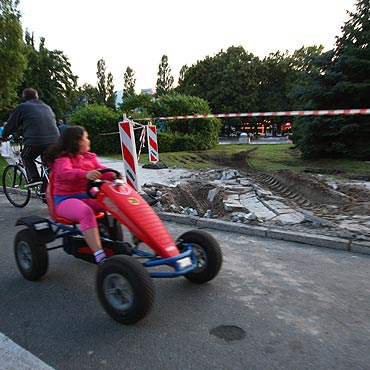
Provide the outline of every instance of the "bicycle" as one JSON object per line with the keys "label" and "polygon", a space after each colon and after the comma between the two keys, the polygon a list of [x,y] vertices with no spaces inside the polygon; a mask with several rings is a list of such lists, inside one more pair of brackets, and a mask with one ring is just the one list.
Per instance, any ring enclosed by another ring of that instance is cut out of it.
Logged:
{"label": "bicycle", "polygon": [[4,170],[2,177],[2,185],[4,193],[11,204],[20,208],[24,207],[29,203],[33,188],[35,196],[45,202],[46,189],[49,181],[49,168],[43,164],[41,160],[37,159],[35,161],[41,171],[42,184],[32,188],[26,186],[28,180],[26,170],[20,155],[23,148],[23,138],[19,137],[18,139],[13,139],[11,147],[15,161],[15,163],[8,165]]}

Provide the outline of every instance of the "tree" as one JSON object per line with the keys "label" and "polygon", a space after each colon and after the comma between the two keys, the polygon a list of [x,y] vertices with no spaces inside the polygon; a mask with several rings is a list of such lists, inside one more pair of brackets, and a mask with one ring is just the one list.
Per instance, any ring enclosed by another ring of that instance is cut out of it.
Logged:
{"label": "tree", "polygon": [[108,72],[107,79],[107,91],[106,106],[111,108],[114,109],[116,108],[116,92],[114,91],[114,87],[113,76],[111,72]]}
{"label": "tree", "polygon": [[135,112],[139,112],[143,113],[148,111],[148,107],[150,107],[152,98],[152,96],[148,94],[142,93],[144,94],[132,95],[131,95],[124,99],[120,106],[121,110],[127,114],[128,115],[132,115],[134,111]]}
{"label": "tree", "polygon": [[324,47],[322,45],[318,46],[314,45],[313,46],[305,47],[304,46],[299,49],[294,51],[293,55],[290,56],[290,66],[293,72],[291,75],[292,79],[291,84],[291,89],[288,96],[293,102],[293,110],[300,110],[304,109],[307,102],[302,98],[306,93],[307,89],[311,88],[310,84],[313,80],[313,76],[317,76],[321,73],[322,67],[322,62],[325,58],[323,51]]}
{"label": "tree", "polygon": [[84,84],[81,89],[82,90],[80,91],[88,97],[88,100],[87,100],[89,104],[93,104],[97,105],[99,100],[99,94],[97,88],[90,84]]}
{"label": "tree", "polygon": [[258,75],[259,75],[258,102],[259,111],[267,111],[292,110],[292,103],[288,97],[291,88],[290,83],[291,78],[289,75],[294,73],[290,66],[290,59],[288,53],[283,53],[279,52],[272,53],[267,57],[264,58],[261,63]]}
{"label": "tree", "polygon": [[178,85],[180,85],[183,83],[187,70],[188,72],[189,67],[187,65],[183,65],[180,70],[179,74]]}
{"label": "tree", "polygon": [[19,0],[2,0],[0,3],[0,82],[1,89],[0,96],[0,117],[4,118],[8,116],[10,110],[14,107],[14,103],[19,100],[18,91],[18,87],[23,78],[23,73],[26,67],[26,59],[24,55],[24,45],[22,37],[22,29],[20,21],[20,15],[17,9]]}
{"label": "tree", "polygon": [[38,50],[35,48],[33,35],[26,31],[25,36],[27,62],[28,66],[24,74],[24,78],[19,88],[19,92],[26,87],[33,87],[38,91],[40,98],[52,107],[57,117],[64,117],[73,107],[79,97],[77,87],[77,77],[72,72],[68,58],[64,55],[62,51],[56,50],[51,51],[46,48],[44,38],[40,38],[40,42]]}
{"label": "tree", "polygon": [[208,56],[202,61],[198,61],[196,65],[189,67],[184,76],[182,84],[179,87],[179,91],[184,94],[200,97],[208,101],[213,113],[226,113],[246,111],[250,111],[256,108],[258,94],[257,93],[258,86],[257,69],[260,63],[258,58],[250,54],[246,53],[243,47],[236,47],[232,46],[225,51],[221,51],[213,57]]}
{"label": "tree", "polygon": [[[258,109],[258,98],[259,78],[258,73],[261,62],[259,58],[250,53],[246,53],[243,47],[238,47],[232,46],[225,51],[221,51],[212,57],[207,56],[204,60],[198,62],[190,67],[185,73],[181,83],[176,90],[182,94],[200,97],[208,102],[213,113],[225,113],[254,111]],[[233,119],[228,119],[227,123],[237,127],[242,124],[243,120],[238,117]]]}
{"label": "tree", "polygon": [[[342,28],[342,35],[337,38],[334,50],[324,54],[320,60],[321,64],[320,73],[314,74],[311,83],[311,88],[307,89],[304,97],[309,108],[320,109],[365,108],[370,106],[370,10],[370,4],[368,0],[357,0],[355,12],[348,12],[349,18]],[[293,138],[305,157],[349,157],[361,159],[370,159],[370,121],[368,116],[358,116],[320,117],[313,119],[301,119],[295,129]]]}
{"label": "tree", "polygon": [[98,104],[103,105],[105,104],[107,95],[106,76],[106,70],[105,61],[104,59],[100,59],[97,63],[97,74],[96,72],[97,78],[97,82],[98,100]]}
{"label": "tree", "polygon": [[367,0],[358,0],[356,4],[356,13],[349,13],[349,19],[342,28],[343,33],[341,37],[337,37],[334,57],[333,59],[335,70],[341,73],[343,78],[335,87],[336,93],[340,96],[340,100],[348,104],[353,108],[361,108],[370,106],[370,15],[370,2]]}
{"label": "tree", "polygon": [[124,75],[124,85],[122,93],[122,98],[124,99],[135,95],[135,89],[136,79],[134,78],[135,74],[134,70],[129,67],[127,67],[125,72]]}
{"label": "tree", "polygon": [[269,111],[294,110],[300,108],[299,93],[307,84],[307,76],[314,72],[318,73],[319,69],[314,61],[316,57],[322,54],[323,46],[312,46],[308,47],[303,47],[295,51],[291,56],[288,52],[282,53],[280,51],[273,53],[263,59],[258,73],[260,81],[259,86],[259,99],[258,103],[260,111]]}
{"label": "tree", "polygon": [[158,68],[158,77],[156,87],[156,93],[158,97],[169,93],[173,90],[173,86],[174,80],[173,76],[171,74],[171,70],[168,64],[168,57],[165,55],[163,55],[161,61],[161,62]]}
{"label": "tree", "polygon": [[97,63],[97,77],[98,81],[97,90],[97,99],[98,99],[97,103],[101,105],[105,105],[112,108],[115,108],[116,94],[114,91],[113,77],[110,71],[107,76],[105,61],[104,59],[100,59]]}

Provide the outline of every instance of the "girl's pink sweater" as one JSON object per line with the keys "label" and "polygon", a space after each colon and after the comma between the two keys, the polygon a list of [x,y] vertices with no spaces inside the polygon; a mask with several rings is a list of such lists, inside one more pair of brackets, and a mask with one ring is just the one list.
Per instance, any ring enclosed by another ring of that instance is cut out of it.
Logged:
{"label": "girl's pink sweater", "polygon": [[[53,195],[68,195],[85,193],[88,181],[86,178],[86,172],[93,170],[107,168],[100,164],[95,153],[88,152],[83,154],[79,154],[74,156],[64,156],[56,158],[51,168],[54,177],[53,186]],[[102,175],[102,180],[111,179],[113,174],[109,172]]]}

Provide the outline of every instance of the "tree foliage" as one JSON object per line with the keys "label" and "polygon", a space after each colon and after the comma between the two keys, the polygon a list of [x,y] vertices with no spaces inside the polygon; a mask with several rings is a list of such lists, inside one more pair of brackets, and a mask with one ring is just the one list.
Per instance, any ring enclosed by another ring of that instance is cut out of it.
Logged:
{"label": "tree foliage", "polygon": [[80,89],[83,95],[84,93],[88,98],[88,103],[91,104],[99,104],[99,96],[98,91],[96,87],[90,84],[83,84],[83,85]]}
{"label": "tree foliage", "polygon": [[179,74],[178,85],[181,86],[183,84],[185,76],[186,73],[189,68],[187,65],[183,65],[180,70]]}
{"label": "tree foliage", "polygon": [[127,67],[125,72],[124,75],[124,86],[122,92],[122,98],[125,99],[129,97],[133,97],[135,94],[135,85],[136,83],[135,74],[134,70],[129,67]]}
{"label": "tree foliage", "polygon": [[[368,0],[357,0],[355,12],[349,12],[349,18],[342,28],[342,35],[337,38],[334,50],[326,53],[320,58],[320,72],[312,75],[311,82],[303,96],[308,108],[323,109],[366,108],[370,106],[370,42],[370,4]],[[370,159],[370,121],[369,116],[358,116],[318,117],[314,119],[302,118],[296,126],[293,138],[302,151],[305,157],[348,157]]]}
{"label": "tree foliage", "polygon": [[0,4],[0,84],[1,88],[0,93],[0,117],[5,119],[17,100],[19,100],[18,95],[18,88],[23,78],[23,73],[26,67],[26,59],[24,53],[24,44],[22,36],[22,29],[20,21],[20,15],[18,9],[18,0],[2,0]]}
{"label": "tree foliage", "polygon": [[171,69],[169,66],[168,61],[168,57],[165,55],[163,55],[160,63],[158,69],[158,76],[156,86],[156,95],[159,97],[166,94],[170,93],[173,89],[174,78],[171,74]]}
{"label": "tree foliage", "polygon": [[307,77],[311,74],[320,72],[315,62],[316,58],[322,54],[323,46],[316,46],[304,47],[304,46],[290,54],[286,50],[285,54],[280,52],[272,53],[263,59],[258,72],[259,80],[258,93],[258,105],[260,111],[276,111],[297,110],[302,106],[299,100],[299,92],[308,85]]}
{"label": "tree foliage", "polygon": [[68,58],[64,55],[62,51],[56,50],[50,51],[45,45],[45,39],[41,37],[38,50],[35,47],[33,35],[26,31],[25,38],[26,48],[27,68],[25,72],[23,81],[20,87],[19,92],[27,87],[33,87],[38,91],[40,98],[52,107],[57,117],[64,117],[71,110],[78,99],[77,84],[77,77],[72,72]]}
{"label": "tree foliage", "polygon": [[233,47],[228,48],[226,52],[222,51],[217,54],[213,57],[206,57],[203,61],[199,61],[185,72],[182,83],[178,87],[177,91],[183,94],[200,97],[208,101],[213,113],[224,113],[246,111],[252,111],[257,108],[257,100],[258,96],[257,91],[259,82],[257,73],[257,69],[259,64],[259,59],[252,54],[246,53],[243,47]]}
{"label": "tree foliage", "polygon": [[114,90],[113,77],[110,71],[107,73],[105,61],[104,59],[100,59],[97,63],[97,93],[96,95],[97,103],[115,109],[116,94]]}
{"label": "tree foliage", "polygon": [[86,128],[89,134],[89,138],[91,142],[91,150],[100,154],[116,154],[120,153],[120,139],[118,133],[118,123],[121,117],[119,113],[108,107],[94,104],[92,105],[87,105],[80,108],[70,117],[70,125],[80,125]]}
{"label": "tree foliage", "polygon": [[[204,118],[206,119],[172,120],[165,121],[166,132],[176,136],[176,138],[170,146],[173,151],[186,150],[201,150],[210,149],[218,143],[218,138],[221,127],[221,123],[218,119]],[[153,117],[166,116],[186,115],[207,114],[211,112],[208,103],[202,98],[178,94],[168,94],[161,97],[154,101],[149,109]]]}
{"label": "tree foliage", "polygon": [[144,93],[143,94],[133,95],[128,96],[126,99],[124,99],[120,106],[121,110],[128,115],[139,112],[148,112],[148,108],[151,106],[152,96]]}

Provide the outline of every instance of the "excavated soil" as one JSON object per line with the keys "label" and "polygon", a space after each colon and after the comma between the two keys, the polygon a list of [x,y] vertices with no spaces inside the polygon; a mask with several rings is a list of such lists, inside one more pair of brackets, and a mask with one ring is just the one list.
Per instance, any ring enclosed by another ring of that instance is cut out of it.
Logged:
{"label": "excavated soil", "polygon": [[225,210],[223,202],[224,196],[224,191],[219,190],[212,201],[208,200],[209,191],[215,188],[212,184],[184,183],[171,188],[163,186],[160,189],[163,194],[160,199],[160,201],[165,210],[180,213],[185,209],[191,209],[196,210],[198,214],[203,216],[207,210],[211,210],[213,217],[223,218],[230,213]]}
{"label": "excavated soil", "polygon": [[[287,170],[264,173],[248,166],[246,159],[250,151],[245,151],[234,156],[228,160],[221,156],[213,159],[217,168],[236,169],[240,178],[247,179],[258,187],[268,190],[275,196],[294,209],[301,210],[309,210],[312,214],[325,220],[339,223],[344,218],[361,219],[361,223],[366,223],[366,227],[370,227],[370,189],[369,184],[370,176],[356,179],[335,179],[329,176],[339,172],[333,169],[325,173],[319,170],[310,169],[298,174]],[[223,202],[225,198],[225,192],[222,187],[218,187],[217,191],[212,200],[207,199],[210,190],[216,188],[211,182],[215,180],[216,171],[206,171],[202,172],[195,172],[193,176],[174,187],[159,185],[155,188],[163,194],[160,200],[162,210],[173,212],[184,213],[184,209],[195,209],[200,217],[211,209],[212,216],[224,219],[230,219],[230,213],[225,210]]]}

